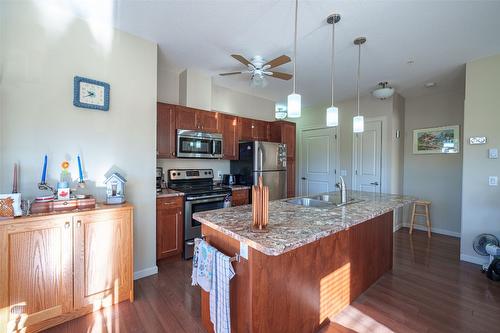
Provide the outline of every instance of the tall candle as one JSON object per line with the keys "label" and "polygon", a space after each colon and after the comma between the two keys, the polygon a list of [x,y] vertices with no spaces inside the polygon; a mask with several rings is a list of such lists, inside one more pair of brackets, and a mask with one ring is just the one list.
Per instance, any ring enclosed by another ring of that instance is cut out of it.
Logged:
{"label": "tall candle", "polygon": [[79,155],[77,155],[77,157],[79,173],[80,182],[83,182],[84,181],[83,177],[83,173],[81,163],[81,159]]}
{"label": "tall candle", "polygon": [[42,184],[45,184],[46,180],[47,164],[47,155],[45,155],[44,158],[44,162],[42,174],[41,181]]}
{"label": "tall candle", "polygon": [[17,163],[15,163],[14,166],[13,182],[13,186],[12,193],[18,193],[18,188],[17,190],[18,183],[17,185],[18,177],[18,172]]}

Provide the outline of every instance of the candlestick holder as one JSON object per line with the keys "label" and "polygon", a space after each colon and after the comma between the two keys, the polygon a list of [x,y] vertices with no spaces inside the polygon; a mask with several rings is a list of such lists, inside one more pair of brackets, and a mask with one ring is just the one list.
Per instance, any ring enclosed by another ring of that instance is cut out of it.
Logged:
{"label": "candlestick holder", "polygon": [[54,196],[55,198],[57,195],[57,190],[53,187],[46,183],[38,183],[38,189],[44,191],[50,191]]}

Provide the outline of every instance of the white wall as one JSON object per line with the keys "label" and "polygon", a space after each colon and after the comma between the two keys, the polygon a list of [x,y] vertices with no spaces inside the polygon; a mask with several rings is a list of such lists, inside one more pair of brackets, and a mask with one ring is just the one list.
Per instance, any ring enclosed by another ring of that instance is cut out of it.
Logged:
{"label": "white wall", "polygon": [[[391,178],[392,154],[394,142],[400,140],[394,138],[392,134],[394,130],[393,121],[393,115],[395,111],[393,105],[393,99],[379,100],[371,96],[363,96],[360,100],[360,113],[365,116],[365,120],[369,120],[374,119],[383,121],[382,130],[382,138],[383,142],[382,147],[382,167],[383,171],[382,178],[382,192],[391,192]],[[350,99],[335,104],[339,107],[339,126],[338,131],[339,149],[340,169],[347,171],[347,176],[344,178],[348,187],[352,187],[352,164],[353,144],[352,119],[356,112],[356,99]],[[297,128],[297,148],[300,152],[302,144],[302,130],[307,129],[326,127],[326,111],[327,105],[319,105],[302,109],[302,117],[296,120]],[[297,174],[297,184],[300,184],[300,179],[301,175]],[[299,173],[301,162],[299,158],[297,169]],[[404,100],[402,97],[398,96],[397,98]],[[336,175],[340,175],[339,171]]]}
{"label": "white wall", "polygon": [[486,145],[470,145],[466,143],[463,146],[462,225],[461,250],[461,260],[481,263],[486,261],[486,257],[479,257],[472,248],[473,239],[481,233],[491,233],[500,238],[500,187],[488,186],[488,176],[500,176],[500,159],[488,159],[487,148],[500,148],[500,55],[491,57],[470,62],[466,66],[466,85],[464,111],[464,137],[465,141],[474,136],[486,136],[488,141]]}
{"label": "white wall", "polygon": [[[437,232],[456,236],[460,235],[462,176],[462,165],[463,137],[460,144],[460,154],[435,154],[419,155],[413,154],[413,130],[417,129],[450,125],[459,125],[462,131],[464,112],[464,91],[451,92],[434,94],[416,97],[406,99],[405,124],[404,182],[404,193],[432,202],[431,209],[431,218],[433,229]],[[405,220],[406,225],[410,222],[408,216]]]}
{"label": "white wall", "polygon": [[[112,167],[120,168],[127,179],[127,199],[135,206],[134,219],[134,249],[135,271],[149,269],[150,274],[156,268],[155,239],[155,172],[157,48],[155,44],[116,30],[101,30],[94,36],[95,28],[84,21],[50,9],[51,5],[37,6],[29,2],[2,2],[0,10],[5,16],[1,26],[2,70],[0,89],[3,116],[0,125],[3,133],[1,151],[2,160],[0,192],[10,191],[12,164],[19,161],[21,167],[20,190],[24,198],[32,198],[40,193],[36,186],[40,178],[43,154],[49,154],[48,182],[54,184],[59,178],[61,160],[68,159],[71,164],[70,170],[74,180],[78,177],[75,155],[79,152],[82,156],[89,192],[102,200],[104,196],[103,182],[105,173]],[[77,75],[108,82],[111,86],[110,112],[95,111],[73,107],[73,78]],[[111,38],[101,40],[104,35]]]}

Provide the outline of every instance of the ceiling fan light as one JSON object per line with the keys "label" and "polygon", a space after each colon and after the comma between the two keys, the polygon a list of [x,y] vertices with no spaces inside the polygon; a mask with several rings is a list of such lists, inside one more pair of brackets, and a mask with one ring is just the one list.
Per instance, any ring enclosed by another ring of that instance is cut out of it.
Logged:
{"label": "ceiling fan light", "polygon": [[291,118],[297,118],[301,117],[301,95],[296,93],[291,93],[293,94],[288,95],[287,101],[288,117]]}
{"label": "ceiling fan light", "polygon": [[326,126],[329,127],[333,127],[338,126],[338,122],[339,118],[338,108],[334,106],[332,106],[326,109]]}
{"label": "ceiling fan light", "polygon": [[353,117],[353,132],[356,133],[360,133],[364,132],[364,117],[362,116],[357,116]]}
{"label": "ceiling fan light", "polygon": [[275,118],[279,120],[285,119],[287,116],[287,110],[285,105],[277,104],[275,106]]}

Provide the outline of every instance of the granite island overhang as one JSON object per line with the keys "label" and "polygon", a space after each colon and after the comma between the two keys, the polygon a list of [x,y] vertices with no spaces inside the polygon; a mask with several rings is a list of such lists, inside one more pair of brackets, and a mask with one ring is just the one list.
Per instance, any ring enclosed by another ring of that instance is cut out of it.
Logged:
{"label": "granite island overhang", "polygon": [[[269,233],[256,233],[249,231],[252,218],[251,205],[197,213],[192,217],[202,224],[202,232],[210,244],[230,256],[240,252],[240,242],[249,246],[248,258],[234,263],[236,275],[231,282],[231,323],[233,332],[315,332],[375,282],[386,272],[392,269],[392,249],[393,211],[412,203],[416,198],[404,196],[353,191],[350,195],[363,201],[340,207],[318,208],[290,204],[285,200],[272,201],[269,205]],[[213,331],[209,316],[208,294],[202,291],[202,321],[209,332]]]}

